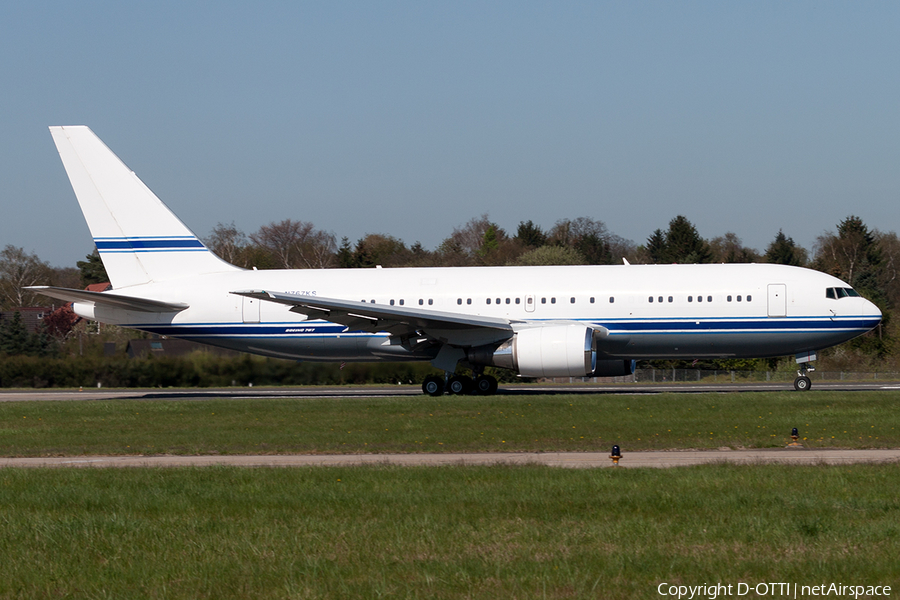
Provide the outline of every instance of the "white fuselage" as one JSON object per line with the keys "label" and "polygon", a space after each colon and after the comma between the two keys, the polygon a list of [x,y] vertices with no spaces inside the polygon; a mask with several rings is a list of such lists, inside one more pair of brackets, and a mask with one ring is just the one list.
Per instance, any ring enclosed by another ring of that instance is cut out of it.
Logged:
{"label": "white fuselage", "polygon": [[860,297],[827,298],[826,289],[849,287],[830,275],[802,268],[764,264],[719,264],[715,265],[661,265],[282,270],[213,273],[116,289],[117,294],[189,304],[189,308],[177,313],[148,313],[127,311],[89,303],[75,303],[76,312],[86,317],[156,333],[269,356],[307,360],[429,360],[435,357],[433,349],[411,350],[384,333],[365,333],[321,320],[308,320],[285,305],[234,295],[237,290],[262,289],[301,296],[317,296],[443,312],[510,319],[513,329],[538,323],[576,322],[610,331],[598,348],[600,358],[630,359],[775,356],[814,351],[845,341],[876,327],[882,315],[872,303]]}

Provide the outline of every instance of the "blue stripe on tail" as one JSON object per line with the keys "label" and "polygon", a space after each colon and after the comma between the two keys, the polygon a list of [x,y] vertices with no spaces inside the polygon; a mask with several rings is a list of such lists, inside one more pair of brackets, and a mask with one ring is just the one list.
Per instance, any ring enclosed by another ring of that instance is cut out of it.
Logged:
{"label": "blue stripe on tail", "polygon": [[114,237],[94,238],[99,253],[163,252],[190,252],[207,251],[206,247],[196,237],[190,236],[157,236],[153,237]]}

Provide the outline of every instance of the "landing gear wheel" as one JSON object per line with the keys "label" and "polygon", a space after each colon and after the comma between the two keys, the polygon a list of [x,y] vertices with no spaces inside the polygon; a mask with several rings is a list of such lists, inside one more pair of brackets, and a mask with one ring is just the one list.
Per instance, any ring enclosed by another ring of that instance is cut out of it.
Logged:
{"label": "landing gear wheel", "polygon": [[472,379],[466,376],[454,376],[449,379],[447,386],[447,391],[451,394],[458,395],[467,394],[471,392],[473,385]]}
{"label": "landing gear wheel", "polygon": [[794,381],[794,386],[795,390],[800,391],[806,391],[810,389],[811,385],[811,381],[809,377],[803,376],[798,376]]}
{"label": "landing gear wheel", "polygon": [[480,376],[475,379],[474,384],[475,392],[480,395],[492,395],[496,393],[498,385],[497,380],[488,374],[487,376]]}
{"label": "landing gear wheel", "polygon": [[429,376],[423,381],[422,388],[424,393],[431,396],[441,396],[444,391],[444,383],[443,378],[436,376]]}

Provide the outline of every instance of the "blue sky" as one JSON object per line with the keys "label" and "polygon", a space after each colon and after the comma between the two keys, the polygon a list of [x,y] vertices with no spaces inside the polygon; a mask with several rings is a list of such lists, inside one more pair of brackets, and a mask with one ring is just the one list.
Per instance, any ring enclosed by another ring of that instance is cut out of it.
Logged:
{"label": "blue sky", "polygon": [[433,248],[455,227],[484,212],[510,232],[528,218],[548,229],[557,219],[587,216],[604,221],[612,232],[639,243],[681,213],[708,239],[733,230],[747,245],[763,250],[780,229],[806,247],[851,213],[883,231],[900,231],[900,44],[900,5],[895,3],[733,2],[338,2],[44,2],[6,3],[0,13],[0,194],[5,210],[0,225],[0,245],[19,245],[57,266],[71,266],[94,248],[47,129],[48,125],[87,124],[202,238],[219,222],[233,222],[247,234],[276,219],[300,219],[353,241],[367,233],[383,233]]}

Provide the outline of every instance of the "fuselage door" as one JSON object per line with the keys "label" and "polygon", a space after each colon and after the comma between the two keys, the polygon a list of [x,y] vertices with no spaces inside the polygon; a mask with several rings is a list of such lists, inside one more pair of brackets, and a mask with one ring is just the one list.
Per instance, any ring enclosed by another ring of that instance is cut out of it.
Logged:
{"label": "fuselage door", "polygon": [[242,313],[243,323],[260,323],[260,308],[261,300],[254,298],[244,296],[243,299]]}
{"label": "fuselage door", "polygon": [[528,312],[534,312],[535,308],[535,299],[534,295],[525,295],[525,310]]}
{"label": "fuselage door", "polygon": [[768,317],[786,317],[786,309],[787,305],[786,292],[786,284],[768,284]]}

